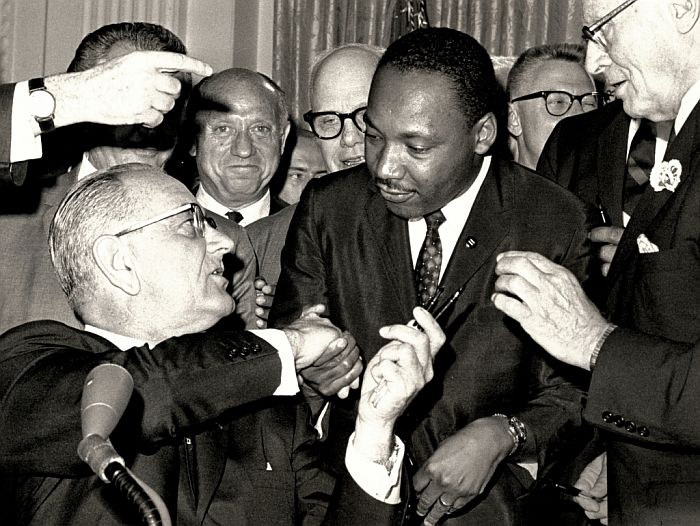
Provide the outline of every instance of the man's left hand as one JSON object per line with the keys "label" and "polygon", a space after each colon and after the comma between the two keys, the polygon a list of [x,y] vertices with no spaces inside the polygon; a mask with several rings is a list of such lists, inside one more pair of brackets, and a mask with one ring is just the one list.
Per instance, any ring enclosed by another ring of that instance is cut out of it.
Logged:
{"label": "man's left hand", "polygon": [[360,377],[363,367],[360,355],[360,351],[353,336],[348,332],[344,332],[343,337],[331,343],[320,357],[310,366],[300,371],[304,384],[308,386],[325,397],[329,397],[337,394],[341,398],[347,397],[350,388],[359,388]]}
{"label": "man's left hand", "polygon": [[495,293],[490,297],[497,308],[520,323],[524,330],[541,346],[556,358],[566,363],[588,370],[593,349],[609,325],[592,302],[587,297],[573,273],[539,254],[531,252],[509,251],[497,256]]}
{"label": "man's left hand", "polygon": [[506,458],[513,448],[513,440],[509,432],[506,419],[499,417],[485,417],[472,422],[442,442],[434,453],[413,477],[413,485],[419,496],[416,512],[425,517],[424,524],[431,526],[439,521],[441,517],[461,508],[484,491],[499,464]]}

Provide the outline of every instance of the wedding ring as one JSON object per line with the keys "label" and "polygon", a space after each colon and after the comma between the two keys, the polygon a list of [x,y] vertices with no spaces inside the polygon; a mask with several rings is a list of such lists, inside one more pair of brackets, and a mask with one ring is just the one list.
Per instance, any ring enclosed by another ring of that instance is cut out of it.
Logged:
{"label": "wedding ring", "polygon": [[447,508],[446,513],[450,514],[453,510],[452,503],[448,503],[444,502],[443,497],[443,495],[441,495],[438,500],[441,505]]}

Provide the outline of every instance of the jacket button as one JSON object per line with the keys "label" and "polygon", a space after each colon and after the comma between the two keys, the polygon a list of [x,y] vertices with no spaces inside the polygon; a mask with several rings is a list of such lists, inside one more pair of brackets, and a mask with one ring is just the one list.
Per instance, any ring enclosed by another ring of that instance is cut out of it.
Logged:
{"label": "jacket button", "polygon": [[227,352],[227,358],[230,360],[232,360],[236,358],[238,354],[236,350],[232,349]]}
{"label": "jacket button", "polygon": [[611,423],[613,420],[614,415],[613,414],[611,411],[604,411],[602,414],[602,420],[607,423]]}
{"label": "jacket button", "polygon": [[626,423],[626,420],[620,415],[616,415],[613,421],[616,426],[622,428],[620,427],[624,427]]}
{"label": "jacket button", "polygon": [[625,426],[626,430],[631,433],[635,433],[637,429],[635,424],[632,421],[628,421]]}
{"label": "jacket button", "polygon": [[261,348],[259,344],[258,343],[254,343],[252,348],[252,352],[255,353],[257,353],[261,351]]}
{"label": "jacket button", "polygon": [[639,426],[637,429],[637,433],[642,437],[648,437],[650,433],[648,428],[644,426]]}

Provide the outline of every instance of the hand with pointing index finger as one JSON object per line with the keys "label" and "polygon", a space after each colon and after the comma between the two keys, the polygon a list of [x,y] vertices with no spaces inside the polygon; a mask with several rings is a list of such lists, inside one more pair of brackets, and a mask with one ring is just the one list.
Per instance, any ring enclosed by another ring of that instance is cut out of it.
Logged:
{"label": "hand with pointing index finger", "polygon": [[160,51],[135,51],[110,60],[84,71],[47,77],[45,81],[46,86],[56,99],[54,122],[57,127],[78,122],[91,122],[112,125],[141,124],[153,128],[162,122],[164,114],[172,109],[181,91],[181,84],[176,75],[180,74],[211,75],[213,71],[210,66],[194,58],[179,53]]}

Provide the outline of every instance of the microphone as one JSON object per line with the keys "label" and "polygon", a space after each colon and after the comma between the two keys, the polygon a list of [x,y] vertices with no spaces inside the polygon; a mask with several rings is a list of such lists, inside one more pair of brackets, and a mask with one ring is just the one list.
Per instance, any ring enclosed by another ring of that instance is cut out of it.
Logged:
{"label": "microphone", "polygon": [[83,438],[78,447],[78,454],[104,482],[110,482],[105,475],[105,470],[110,463],[117,462],[124,466],[124,461],[117,453],[109,440],[110,435],[116,426],[126,407],[133,391],[133,379],[127,370],[117,364],[105,363],[97,366],[90,371],[84,383],[81,405],[81,421]]}
{"label": "microphone", "polygon": [[81,402],[81,422],[83,438],[78,446],[78,455],[105,483],[112,483],[125,498],[137,508],[145,524],[152,526],[170,526],[171,522],[167,508],[157,493],[139,479],[126,467],[123,459],[115,450],[108,438],[118,423],[127,406],[133,392],[133,379],[126,369],[116,364],[106,363],[97,366],[91,370],[85,380]]}

